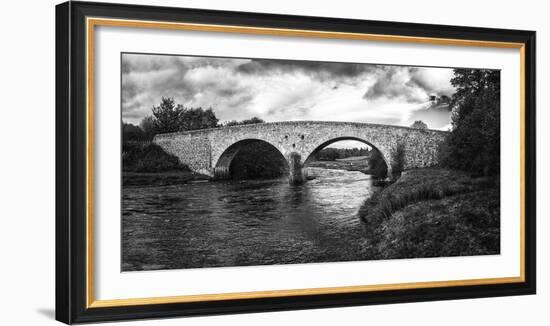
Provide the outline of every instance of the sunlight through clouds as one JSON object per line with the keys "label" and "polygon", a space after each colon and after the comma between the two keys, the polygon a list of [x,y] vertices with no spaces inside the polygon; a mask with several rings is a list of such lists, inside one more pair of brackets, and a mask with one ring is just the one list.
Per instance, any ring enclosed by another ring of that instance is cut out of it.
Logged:
{"label": "sunlight through clouds", "polygon": [[439,129],[447,127],[450,122],[450,111],[446,105],[434,106],[434,99],[453,95],[454,89],[450,82],[453,75],[453,69],[341,63],[259,59],[244,59],[180,56],[136,54],[122,54],[122,109],[124,121],[137,124],[150,113],[153,105],[158,105],[162,97],[173,97],[177,103],[190,107],[212,108],[221,122],[246,119],[256,116],[266,121],[311,120],[364,122],[407,126],[416,120],[423,120],[430,128]]}

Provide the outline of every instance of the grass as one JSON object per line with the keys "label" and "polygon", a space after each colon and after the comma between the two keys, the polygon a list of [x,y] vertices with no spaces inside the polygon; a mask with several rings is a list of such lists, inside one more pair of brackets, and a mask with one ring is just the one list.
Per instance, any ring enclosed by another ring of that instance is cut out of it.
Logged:
{"label": "grass", "polygon": [[153,143],[145,142],[124,142],[122,149],[122,167],[124,172],[155,172],[178,171],[189,171],[188,167],[180,162],[178,158],[166,152],[159,146]]}
{"label": "grass", "polygon": [[152,186],[181,184],[185,183],[207,181],[210,177],[192,171],[185,165],[181,163],[178,158],[166,152],[159,146],[153,143],[145,141],[145,142],[123,142],[122,165],[123,168],[122,179],[123,186]]}
{"label": "grass", "polygon": [[359,215],[366,224],[368,236],[368,244],[373,256],[383,259],[388,258],[401,258],[447,256],[498,253],[500,240],[499,234],[500,212],[499,185],[495,178],[472,178],[466,173],[442,169],[421,169],[407,172],[395,182],[365,201],[359,211]]}

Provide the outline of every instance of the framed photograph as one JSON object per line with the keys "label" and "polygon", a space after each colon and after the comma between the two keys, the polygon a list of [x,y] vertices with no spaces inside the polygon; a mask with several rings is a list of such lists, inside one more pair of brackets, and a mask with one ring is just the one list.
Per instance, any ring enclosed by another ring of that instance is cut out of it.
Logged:
{"label": "framed photograph", "polygon": [[70,1],[56,6],[56,319],[67,323],[282,310],[530,294],[535,291],[535,32],[512,30],[112,4]]}

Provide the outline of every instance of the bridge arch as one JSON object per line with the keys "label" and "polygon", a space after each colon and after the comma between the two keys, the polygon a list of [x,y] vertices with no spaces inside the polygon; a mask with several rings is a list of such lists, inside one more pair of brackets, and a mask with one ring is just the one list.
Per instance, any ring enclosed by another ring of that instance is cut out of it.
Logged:
{"label": "bridge arch", "polygon": [[258,151],[260,156],[268,152],[273,160],[272,164],[278,166],[279,169],[287,171],[288,169],[288,163],[285,157],[277,147],[268,141],[254,138],[249,138],[237,141],[228,146],[221,154],[217,160],[214,167],[214,177],[217,179],[228,179],[232,177],[236,171],[233,171],[233,167],[234,159],[241,153],[245,152],[250,155],[250,151]]}
{"label": "bridge arch", "polygon": [[341,141],[351,140],[360,142],[365,144],[369,146],[380,153],[383,160],[386,166],[387,170],[387,176],[391,177],[391,172],[392,167],[390,154],[385,150],[368,141],[361,137],[353,136],[340,136],[332,138],[323,140],[320,144],[316,145],[312,150],[305,154],[304,167],[309,163],[316,158],[316,156],[321,150],[334,143]]}
{"label": "bridge arch", "polygon": [[214,128],[156,135],[153,141],[167,152],[175,156],[193,171],[213,177],[217,175],[223,177],[230,176],[230,169],[231,163],[242,147],[252,140],[258,140],[266,142],[276,148],[285,159],[290,168],[289,178],[291,182],[299,183],[305,181],[303,165],[310,155],[321,147],[338,140],[349,139],[357,139],[370,145],[377,149],[382,155],[390,173],[392,165],[392,158],[401,145],[404,151],[403,164],[404,169],[421,168],[436,165],[438,161],[437,148],[449,133],[435,130],[423,130],[405,127],[351,122],[317,121],[286,121]]}

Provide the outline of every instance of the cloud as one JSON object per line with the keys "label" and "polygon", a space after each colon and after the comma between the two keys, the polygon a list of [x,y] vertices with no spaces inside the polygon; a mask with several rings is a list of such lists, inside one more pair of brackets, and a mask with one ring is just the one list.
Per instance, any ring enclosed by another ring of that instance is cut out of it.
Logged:
{"label": "cloud", "polygon": [[440,96],[445,95],[450,96],[454,92],[454,88],[450,83],[450,79],[452,75],[452,69],[413,67],[390,66],[380,66],[376,73],[376,81],[368,88],[363,97],[368,100],[377,100],[381,98],[401,100],[411,103],[422,103],[428,101],[431,95]]}
{"label": "cloud", "polygon": [[433,129],[439,129],[446,130],[446,127],[450,124],[451,118],[451,112],[448,108],[448,103],[439,103],[434,101],[427,104],[422,108],[418,110],[412,112],[408,118],[407,125],[411,125],[414,121],[418,120],[422,120],[428,124],[428,128]]}
{"label": "cloud", "polygon": [[[176,103],[189,107],[213,108],[217,117],[222,121],[247,119],[256,116],[267,121],[300,120],[319,120],[350,121],[406,125],[416,112],[425,110],[430,106],[429,95],[447,95],[454,91],[449,82],[452,69],[387,66],[367,64],[258,59],[243,59],[185,56],[130,54],[122,54],[122,106],[123,120],[137,124],[144,117],[151,114],[151,107],[159,103],[162,97],[174,97]],[[429,125],[432,113],[422,116]]]}
{"label": "cloud", "polygon": [[222,103],[233,103],[241,105],[252,97],[246,94],[246,90],[238,85],[235,75],[232,71],[234,67],[249,60],[202,57],[192,57],[157,55],[123,54],[122,61],[122,103],[123,117],[134,122],[138,111],[142,118],[149,114],[152,106],[158,104],[162,97],[174,97],[176,102],[185,106],[202,107],[210,107]]}
{"label": "cloud", "polygon": [[314,79],[325,81],[331,80],[340,82],[358,77],[366,73],[376,70],[376,65],[352,63],[324,62],[296,60],[281,60],[259,59],[254,59],[235,68],[238,73],[253,75],[256,74],[270,75],[293,74],[304,74]]}

